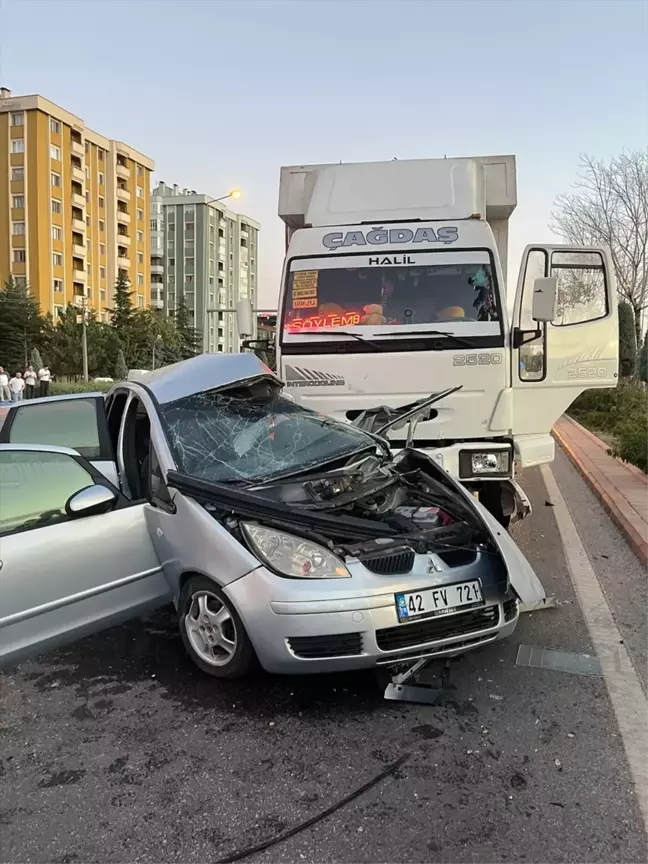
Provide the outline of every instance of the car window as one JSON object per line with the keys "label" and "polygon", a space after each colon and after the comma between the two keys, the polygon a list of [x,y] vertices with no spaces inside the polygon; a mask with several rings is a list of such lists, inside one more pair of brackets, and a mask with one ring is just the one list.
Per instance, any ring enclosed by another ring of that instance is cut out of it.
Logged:
{"label": "car window", "polygon": [[70,455],[56,453],[8,450],[0,452],[0,535],[42,526],[66,519],[65,506],[70,496],[95,483],[91,474]]}
{"label": "car window", "polygon": [[75,399],[22,406],[16,410],[10,430],[10,443],[51,445],[72,448],[88,459],[100,459],[100,444],[97,417],[97,407],[94,399]]}

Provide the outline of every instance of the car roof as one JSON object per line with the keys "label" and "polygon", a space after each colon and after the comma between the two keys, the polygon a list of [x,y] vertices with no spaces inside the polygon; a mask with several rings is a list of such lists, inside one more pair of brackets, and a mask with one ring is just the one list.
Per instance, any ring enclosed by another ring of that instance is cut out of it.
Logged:
{"label": "car roof", "polygon": [[69,455],[78,457],[79,453],[75,450],[71,448],[53,445],[43,444],[2,443],[0,446],[0,452],[13,451],[28,451],[47,452],[56,454]]}
{"label": "car roof", "polygon": [[144,372],[121,384],[144,386],[162,405],[194,394],[220,388],[263,377],[282,383],[277,375],[253,353],[222,354],[218,353],[207,353],[149,372]]}

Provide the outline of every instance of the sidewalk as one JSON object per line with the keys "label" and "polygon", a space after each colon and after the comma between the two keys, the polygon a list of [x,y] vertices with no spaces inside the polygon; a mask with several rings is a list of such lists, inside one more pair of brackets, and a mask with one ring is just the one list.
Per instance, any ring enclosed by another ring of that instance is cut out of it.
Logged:
{"label": "sidewalk", "polygon": [[644,563],[648,563],[648,476],[635,467],[615,459],[607,454],[607,445],[588,430],[564,414],[553,428],[554,436],[603,504],[613,520],[624,534],[635,553]]}

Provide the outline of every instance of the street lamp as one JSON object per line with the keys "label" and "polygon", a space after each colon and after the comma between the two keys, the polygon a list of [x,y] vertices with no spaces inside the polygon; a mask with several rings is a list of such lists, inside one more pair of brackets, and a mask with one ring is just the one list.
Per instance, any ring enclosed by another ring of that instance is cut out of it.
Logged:
{"label": "street lamp", "polygon": [[241,191],[236,188],[231,190],[228,194],[211,200],[217,202],[226,200],[230,198],[236,200],[241,197]]}

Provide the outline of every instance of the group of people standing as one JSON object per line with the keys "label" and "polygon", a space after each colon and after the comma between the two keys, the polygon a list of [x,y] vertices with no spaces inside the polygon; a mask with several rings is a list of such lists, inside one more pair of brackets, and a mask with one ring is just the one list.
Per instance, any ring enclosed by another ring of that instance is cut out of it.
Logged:
{"label": "group of people standing", "polygon": [[18,370],[11,378],[1,365],[0,368],[0,402],[7,401],[15,402],[26,399],[49,396],[51,373],[47,365],[43,366],[37,373],[30,364],[23,374]]}

